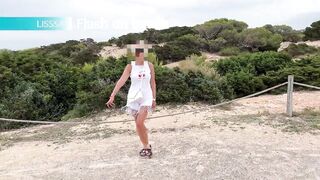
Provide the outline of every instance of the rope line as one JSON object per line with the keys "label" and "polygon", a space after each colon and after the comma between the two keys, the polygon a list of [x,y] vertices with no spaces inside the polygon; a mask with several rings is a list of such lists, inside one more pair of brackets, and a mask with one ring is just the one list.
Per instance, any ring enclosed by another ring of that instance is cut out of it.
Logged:
{"label": "rope line", "polygon": [[300,86],[308,87],[309,88],[313,88],[319,90],[320,90],[320,87],[309,85],[301,83],[295,82],[293,83]]}
{"label": "rope line", "polygon": [[[214,107],[222,106],[226,104],[228,104],[247,98],[253,97],[264,93],[274,89],[278,88],[287,84],[289,83],[287,82],[285,82],[283,83],[269,88],[250,95],[224,102],[209,106],[209,107],[200,108],[193,110],[186,111],[182,112],[164,115],[162,115],[151,117],[145,118],[148,119],[153,119],[165,117],[178,115],[183,114],[200,111],[207,109],[216,108]],[[51,121],[47,121],[27,120],[9,119],[7,118],[0,118],[0,121],[19,122],[33,123],[42,124],[86,124],[105,123],[118,123],[123,122],[136,121],[134,120],[130,120],[112,121],[106,121],[86,122],[71,122],[57,121],[59,122]],[[300,85],[300,83],[298,83],[296,84]]]}
{"label": "rope line", "polygon": [[213,105],[212,105],[209,107],[200,108],[195,110],[191,110],[183,112],[171,114],[169,115],[165,115],[153,117],[147,118],[148,119],[153,119],[163,117],[176,115],[188,113],[193,112],[200,111],[205,109],[212,108],[220,106],[227,104],[229,104],[233,102],[238,101],[243,99],[248,98],[262,94],[266,92],[277,88],[283,86],[287,84],[289,82],[285,82],[281,84],[280,84],[264,90],[256,93],[239,98],[234,99],[229,101],[224,102]]}

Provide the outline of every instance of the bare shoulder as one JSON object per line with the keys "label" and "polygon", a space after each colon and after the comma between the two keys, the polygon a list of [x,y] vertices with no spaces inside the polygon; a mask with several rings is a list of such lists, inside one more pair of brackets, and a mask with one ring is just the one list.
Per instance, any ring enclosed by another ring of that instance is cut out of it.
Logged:
{"label": "bare shoulder", "polygon": [[132,67],[131,63],[130,63],[126,65],[125,70],[126,71],[131,72]]}

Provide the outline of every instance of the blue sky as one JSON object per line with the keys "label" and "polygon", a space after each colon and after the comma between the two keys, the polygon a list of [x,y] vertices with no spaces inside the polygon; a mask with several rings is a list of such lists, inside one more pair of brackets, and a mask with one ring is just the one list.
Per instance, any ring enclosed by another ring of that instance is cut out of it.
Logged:
{"label": "blue sky", "polygon": [[69,17],[73,24],[73,28],[68,30],[58,31],[0,31],[0,49],[4,48],[17,50],[26,48],[37,47],[53,43],[64,42],[71,39],[92,38],[98,41],[105,41],[111,37],[116,37],[131,32],[142,32],[147,27],[151,28],[162,29],[174,26],[193,26],[209,20],[222,17],[244,21],[251,27],[262,26],[266,24],[286,24],[291,26],[296,29],[303,29],[315,21],[320,20],[320,0],[314,0],[226,0],[160,0],[155,1],[151,0],[64,0],[47,1],[43,0],[1,0],[0,7],[0,16],[5,17],[9,16],[20,17],[42,16]]}

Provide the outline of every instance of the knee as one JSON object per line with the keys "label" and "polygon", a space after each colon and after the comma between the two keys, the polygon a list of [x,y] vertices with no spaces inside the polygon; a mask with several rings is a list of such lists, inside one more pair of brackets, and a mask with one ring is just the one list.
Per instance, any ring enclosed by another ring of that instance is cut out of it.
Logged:
{"label": "knee", "polygon": [[139,128],[143,128],[144,126],[144,122],[141,120],[137,119],[136,123],[136,127]]}

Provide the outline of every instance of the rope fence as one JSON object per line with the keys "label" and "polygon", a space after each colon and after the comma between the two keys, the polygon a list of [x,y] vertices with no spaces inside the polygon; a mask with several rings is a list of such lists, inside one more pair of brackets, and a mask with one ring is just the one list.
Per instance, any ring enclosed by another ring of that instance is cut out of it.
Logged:
{"label": "rope fence", "polygon": [[[156,116],[152,116],[145,119],[154,119],[183,114],[201,111],[209,109],[214,108],[228,104],[244,99],[253,97],[264,93],[283,86],[288,84],[287,112],[289,116],[292,116],[292,100],[293,84],[310,88],[314,88],[315,89],[320,90],[320,87],[305,84],[301,83],[293,82],[293,76],[289,76],[288,78],[288,82],[283,83],[269,88],[249,95],[239,98],[234,99],[229,101],[219,103],[214,105],[210,105],[209,107],[200,108],[187,111],[169,114]],[[17,122],[31,123],[42,124],[87,124],[108,123],[115,123],[126,122],[135,121],[134,119],[130,120],[115,121],[111,121],[103,120],[105,121],[84,122],[75,122],[57,121],[59,122],[51,121],[47,121],[27,120],[23,120],[4,118],[0,118],[0,121]]]}
{"label": "rope fence", "polygon": [[320,90],[320,87],[309,85],[301,83],[295,82],[293,83],[296,85],[297,85],[306,87],[315,89]]}
{"label": "rope fence", "polygon": [[294,77],[293,75],[289,75],[288,78],[287,96],[287,110],[286,108],[287,114],[290,117],[294,116],[293,115],[293,88],[294,84],[297,85],[306,87],[315,89],[320,90],[320,87],[304,84],[302,83],[294,82]]}

